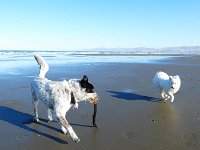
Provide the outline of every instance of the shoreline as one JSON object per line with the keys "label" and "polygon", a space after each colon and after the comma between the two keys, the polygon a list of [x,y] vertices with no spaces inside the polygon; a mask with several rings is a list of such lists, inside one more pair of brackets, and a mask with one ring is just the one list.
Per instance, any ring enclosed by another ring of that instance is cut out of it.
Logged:
{"label": "shoreline", "polygon": [[0,50],[0,55],[6,55],[4,56],[15,55],[33,55],[34,53],[38,53],[42,55],[63,55],[74,56],[78,55],[93,56],[199,56],[200,54],[200,53],[196,53],[192,52],[191,53],[177,52],[156,52],[146,51],[142,52],[121,50],[117,51],[105,50],[106,51],[102,50],[72,50],[66,51],[58,50],[60,51],[42,50],[38,51],[36,50]]}

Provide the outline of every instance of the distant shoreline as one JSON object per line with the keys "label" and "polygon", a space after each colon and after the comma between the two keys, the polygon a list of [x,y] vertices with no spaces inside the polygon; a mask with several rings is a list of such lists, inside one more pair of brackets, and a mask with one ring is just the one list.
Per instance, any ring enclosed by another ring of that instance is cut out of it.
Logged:
{"label": "distant shoreline", "polygon": [[76,51],[39,51],[29,50],[31,51],[24,50],[26,51],[20,50],[17,51],[13,50],[0,50],[0,55],[33,55],[34,53],[38,53],[42,55],[64,55],[85,56],[83,55],[88,56],[196,56],[200,55],[200,53],[166,53],[142,52],[136,52],[118,51],[78,51],[80,50]]}
{"label": "distant shoreline", "polygon": [[189,55],[187,56],[195,55],[199,55],[197,54],[70,54],[73,55],[81,55],[85,56],[83,55],[90,56],[186,56]]}
{"label": "distant shoreline", "polygon": [[81,49],[61,50],[46,50],[38,49],[16,50],[6,50],[0,49],[0,55],[9,54],[29,54],[33,53],[50,54],[54,54],[73,55],[88,55],[95,56],[93,55],[104,56],[108,55],[117,56],[121,55],[127,56],[125,55],[134,56],[144,56],[148,55],[155,56],[159,56],[164,55],[164,56],[191,55],[200,55],[200,46],[180,46],[178,47],[173,47],[153,48],[144,47],[128,48],[99,48]]}

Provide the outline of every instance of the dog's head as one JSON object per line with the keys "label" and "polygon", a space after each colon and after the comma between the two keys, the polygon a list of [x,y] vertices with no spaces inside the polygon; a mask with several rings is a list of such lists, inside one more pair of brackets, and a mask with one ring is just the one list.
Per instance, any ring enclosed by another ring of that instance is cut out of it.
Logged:
{"label": "dog's head", "polygon": [[170,76],[169,79],[171,86],[172,90],[173,88],[176,93],[179,89],[181,84],[181,82],[180,77],[177,75],[175,76]]}
{"label": "dog's head", "polygon": [[90,83],[88,82],[88,78],[85,74],[80,82],[80,86],[84,89],[85,89],[86,95],[86,100],[90,102],[91,103],[96,103],[96,102],[98,99],[97,94],[94,90],[94,86]]}

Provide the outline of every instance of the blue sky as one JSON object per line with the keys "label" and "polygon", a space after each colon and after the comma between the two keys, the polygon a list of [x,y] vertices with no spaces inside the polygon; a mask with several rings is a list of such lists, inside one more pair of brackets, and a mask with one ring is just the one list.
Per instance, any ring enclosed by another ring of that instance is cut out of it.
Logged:
{"label": "blue sky", "polygon": [[200,0],[0,0],[0,49],[2,50],[6,49],[45,50],[71,50],[75,49],[106,48],[126,48],[145,47],[156,48],[176,46],[200,46]]}

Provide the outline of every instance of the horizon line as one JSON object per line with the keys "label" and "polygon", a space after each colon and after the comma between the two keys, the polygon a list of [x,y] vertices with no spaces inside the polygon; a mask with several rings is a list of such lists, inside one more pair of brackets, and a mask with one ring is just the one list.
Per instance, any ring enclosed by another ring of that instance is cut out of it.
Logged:
{"label": "horizon line", "polygon": [[182,48],[186,47],[185,48],[189,47],[187,48],[192,47],[199,47],[200,49],[200,46],[194,45],[195,46],[173,46],[161,47],[157,48],[151,47],[113,47],[107,48],[109,47],[104,47],[88,48],[80,48],[64,49],[0,49],[0,51],[7,51],[5,50],[12,51],[69,51],[80,50],[78,51],[85,50],[98,50],[96,49],[101,50],[102,48],[102,50],[106,49],[107,50],[111,49],[110,50],[116,49],[114,50],[121,49],[125,50],[134,49],[152,49],[156,50],[160,49],[173,48]]}

